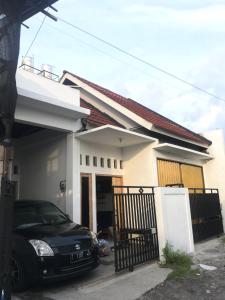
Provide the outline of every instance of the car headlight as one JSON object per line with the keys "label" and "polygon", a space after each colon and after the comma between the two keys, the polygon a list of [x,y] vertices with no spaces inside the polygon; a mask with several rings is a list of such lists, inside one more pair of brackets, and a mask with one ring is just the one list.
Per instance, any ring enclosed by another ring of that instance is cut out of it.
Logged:
{"label": "car headlight", "polygon": [[29,242],[33,247],[37,255],[42,257],[45,256],[54,256],[54,253],[51,247],[45,242],[41,240],[29,240]]}
{"label": "car headlight", "polygon": [[93,232],[92,231],[90,232],[93,243],[93,244],[97,245],[98,243],[97,235]]}

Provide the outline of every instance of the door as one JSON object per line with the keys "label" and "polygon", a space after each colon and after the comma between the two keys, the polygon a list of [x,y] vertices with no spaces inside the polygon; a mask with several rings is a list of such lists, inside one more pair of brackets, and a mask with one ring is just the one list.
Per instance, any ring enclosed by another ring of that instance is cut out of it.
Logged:
{"label": "door", "polygon": [[[118,177],[114,176],[116,177],[112,177],[112,186],[123,186],[123,179],[122,177]],[[122,192],[122,188],[117,188],[116,187],[115,192]]]}
{"label": "door", "polygon": [[81,223],[82,225],[91,229],[92,229],[92,185],[91,174],[81,174]]}
{"label": "door", "polygon": [[[123,186],[123,178],[121,177],[112,177],[112,186],[114,187],[119,186],[119,188],[113,188],[114,193],[119,193],[120,195],[123,191],[124,190],[120,187]],[[123,208],[120,206],[116,206],[115,204],[115,214],[117,215],[118,221],[118,225],[119,227],[123,227],[124,225],[124,221],[125,215],[124,217],[125,212]]]}
{"label": "door", "polygon": [[183,187],[192,188],[204,188],[204,180],[202,167],[193,165],[187,164],[171,161],[158,159],[157,163],[158,167],[158,174],[159,186],[174,185],[182,184],[185,186]]}

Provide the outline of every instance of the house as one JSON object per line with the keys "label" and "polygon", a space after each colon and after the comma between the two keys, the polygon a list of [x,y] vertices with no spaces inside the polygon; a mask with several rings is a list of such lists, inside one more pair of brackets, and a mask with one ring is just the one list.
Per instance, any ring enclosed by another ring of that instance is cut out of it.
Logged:
{"label": "house", "polygon": [[96,231],[106,228],[112,229],[112,186],[135,186],[156,186],[181,185],[191,188],[219,188],[222,204],[225,200],[225,191],[222,180],[215,180],[218,176],[222,178],[223,168],[220,162],[224,162],[224,145],[220,133],[208,133],[204,136],[195,133],[166,118],[133,100],[124,97],[69,72],[65,71],[59,82],[44,77],[39,74],[20,68],[17,73],[18,100],[16,110],[14,132],[14,156],[13,179],[16,183],[18,199],[46,199],[53,202],[70,215],[73,220],[89,227]]}
{"label": "house", "polygon": [[[78,208],[85,212],[89,206],[89,221],[95,230],[102,220],[109,219],[109,215],[112,208],[108,207],[110,191],[110,185],[138,185],[155,186],[182,185],[189,188],[218,188],[222,191],[220,195],[223,203],[224,199],[224,183],[216,180],[216,174],[222,174],[218,167],[218,161],[225,161],[224,148],[221,135],[210,134],[200,135],[193,132],[168,119],[131,99],[126,98],[76,75],[65,70],[60,82],[80,92],[81,106],[90,109],[91,113],[88,117],[86,126],[84,131],[76,134],[76,138],[80,145],[80,166],[82,194],[86,197],[88,192],[90,203]],[[215,144],[211,143],[216,138]]]}

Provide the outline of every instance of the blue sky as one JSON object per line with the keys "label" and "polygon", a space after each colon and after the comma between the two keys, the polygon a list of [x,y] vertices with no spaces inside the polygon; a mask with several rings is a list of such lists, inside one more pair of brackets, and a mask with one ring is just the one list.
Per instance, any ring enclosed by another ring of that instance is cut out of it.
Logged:
{"label": "blue sky", "polygon": [[[108,1],[90,0],[60,0],[55,6],[60,10],[56,15],[128,51],[225,99],[225,1],[209,0],[170,0],[112,0]],[[126,96],[134,99],[189,128],[199,132],[210,129],[219,128],[225,128],[225,103],[203,94],[160,73],[108,47],[61,22],[55,22],[47,18],[43,27],[29,54],[34,56],[35,66],[39,68],[43,62],[53,65],[55,73],[61,74],[62,70],[66,69]],[[21,56],[25,54],[44,16],[39,14],[26,22],[30,29],[22,28],[21,49]]]}

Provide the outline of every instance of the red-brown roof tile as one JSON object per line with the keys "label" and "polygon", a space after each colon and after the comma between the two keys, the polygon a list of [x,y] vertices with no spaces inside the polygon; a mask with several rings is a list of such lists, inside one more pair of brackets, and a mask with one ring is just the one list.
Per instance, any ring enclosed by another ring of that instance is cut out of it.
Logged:
{"label": "red-brown roof tile", "polygon": [[91,124],[98,127],[98,126],[109,125],[107,124],[111,125],[124,128],[123,126],[111,117],[105,113],[102,112],[95,107],[88,103],[82,99],[81,99],[80,103],[81,107],[85,108],[90,109],[91,113],[90,114],[87,118],[87,121]]}
{"label": "red-brown roof tile", "polygon": [[133,100],[122,96],[107,89],[89,81],[74,74],[66,71],[63,72],[70,74],[79,80],[93,88],[104,95],[108,97],[129,110],[146,120],[152,123],[156,127],[167,132],[190,140],[208,145],[212,143],[200,135],[188,129],[157,113],[152,110]]}

